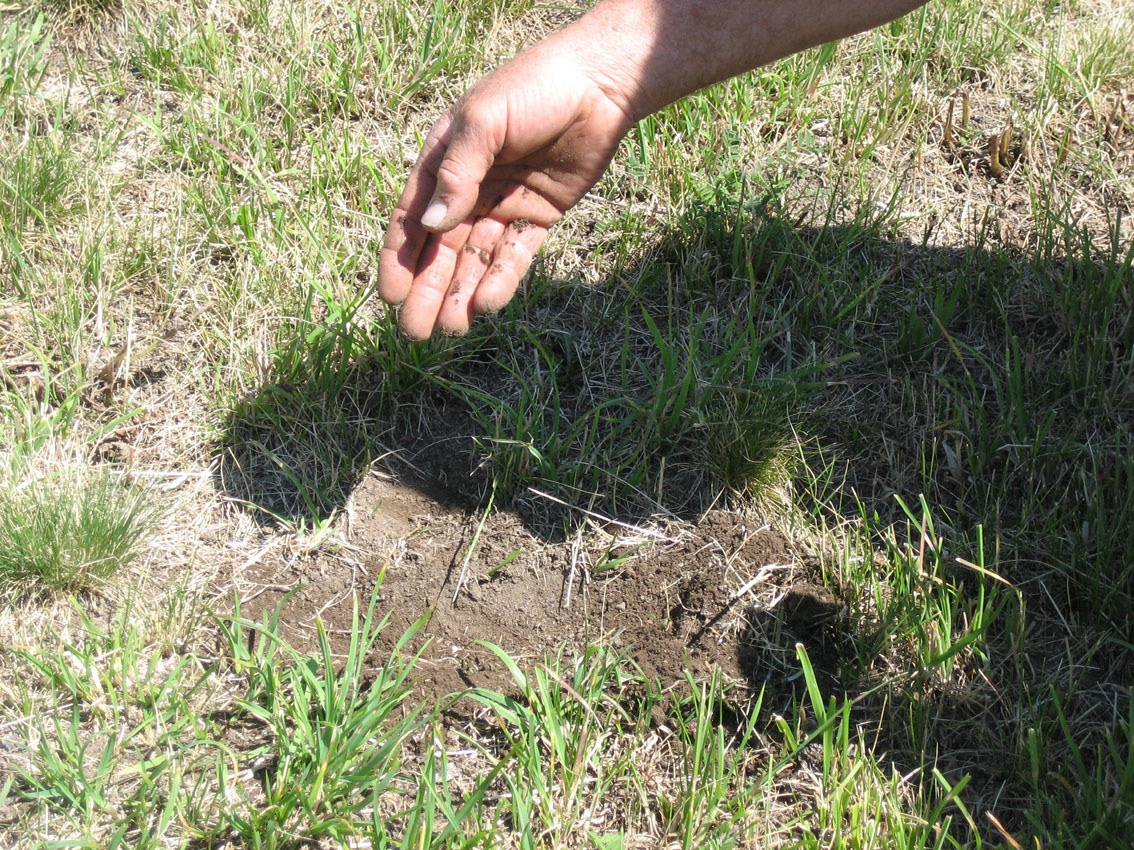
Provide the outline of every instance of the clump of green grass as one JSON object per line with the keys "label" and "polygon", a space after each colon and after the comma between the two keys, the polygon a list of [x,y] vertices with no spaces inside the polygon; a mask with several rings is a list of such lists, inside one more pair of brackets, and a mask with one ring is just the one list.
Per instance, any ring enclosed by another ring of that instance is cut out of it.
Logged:
{"label": "clump of green grass", "polygon": [[94,590],[138,556],[160,513],[160,507],[151,494],[124,484],[119,476],[106,472],[65,466],[49,470],[37,469],[32,461],[18,457],[13,460],[0,484],[0,582],[6,599],[22,599],[44,593],[65,594]]}
{"label": "clump of green grass", "polygon": [[236,616],[220,624],[235,671],[246,683],[245,693],[236,700],[237,710],[270,733],[270,743],[253,753],[268,763],[261,788],[251,792],[234,780],[225,757],[216,760],[218,800],[240,799],[243,805],[223,806],[216,824],[200,831],[207,842],[222,834],[238,834],[251,846],[270,848],[296,847],[295,841],[333,840],[343,842],[355,834],[374,800],[406,781],[401,769],[404,740],[419,729],[421,709],[406,702],[412,693],[408,679],[418,658],[406,651],[420,624],[400,636],[387,663],[370,672],[366,663],[390,617],[376,610],[380,596],[376,588],[365,614],[360,613],[356,599],[349,645],[341,665],[333,652],[327,631],[321,621],[317,622],[318,653],[309,656],[297,652],[280,637],[277,630],[282,605],[260,625]]}
{"label": "clump of green grass", "polygon": [[0,33],[0,117],[18,113],[22,98],[33,96],[46,72],[46,57],[50,39],[45,30],[43,16],[38,16],[29,23],[13,20]]}

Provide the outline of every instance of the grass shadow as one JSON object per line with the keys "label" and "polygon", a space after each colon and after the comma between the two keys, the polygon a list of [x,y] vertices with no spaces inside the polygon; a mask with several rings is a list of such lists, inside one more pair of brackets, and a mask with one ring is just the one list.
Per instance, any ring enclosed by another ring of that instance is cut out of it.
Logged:
{"label": "grass shadow", "polygon": [[942,527],[971,537],[978,526],[1014,537],[999,558],[1065,564],[1103,560],[1115,564],[1114,581],[1062,570],[1078,613],[1128,610],[1134,560],[1123,518],[1134,515],[1134,468],[1126,417],[1134,405],[1134,333],[1128,289],[1134,248],[1095,245],[1068,227],[1028,256],[1002,249],[981,233],[972,245],[939,247],[890,237],[882,223],[867,220],[823,228],[797,227],[765,199],[754,204],[728,197],[691,209],[653,248],[593,288],[534,274],[515,304],[462,339],[407,345],[388,322],[304,325],[274,354],[270,380],[228,412],[218,443],[218,489],[273,522],[323,524],[342,508],[360,477],[380,462],[464,504],[512,505],[539,536],[556,537],[591,512],[635,523],[666,516],[689,518],[731,496],[758,497],[787,483],[792,497],[819,521],[872,518],[880,528],[906,521],[900,501],[924,493]]}
{"label": "grass shadow", "polygon": [[437,383],[445,381],[451,354],[445,344],[411,347],[387,329],[388,348],[375,336],[356,336],[357,329],[311,325],[286,342],[273,358],[275,375],[255,393],[238,401],[227,413],[216,447],[215,483],[220,491],[266,525],[303,531],[328,525],[341,512],[360,480],[378,464],[416,482],[431,495],[459,505],[475,506],[480,495],[477,483],[469,481],[471,455],[451,447],[472,428],[469,412]]}
{"label": "grass shadow", "polygon": [[[809,644],[820,683],[852,700],[870,746],[891,749],[902,772],[939,764],[947,777],[974,776],[973,799],[1026,814],[1029,797],[1057,774],[1072,787],[1101,770],[1122,772],[1121,725],[1131,672],[1133,555],[1127,529],[1134,518],[1134,458],[1127,418],[1134,404],[1134,325],[1129,290],[1133,253],[1117,228],[1109,246],[1055,220],[1029,253],[1007,249],[985,231],[962,247],[910,242],[870,219],[821,228],[798,226],[769,200],[754,204],[726,197],[693,209],[656,245],[595,287],[533,275],[515,304],[462,339],[407,346],[386,322],[347,334],[300,334],[274,380],[232,412],[224,430],[218,476],[223,491],[268,516],[318,524],[341,510],[358,478],[379,462],[466,506],[508,505],[544,540],[562,539],[590,515],[638,523],[665,517],[692,518],[723,499],[785,493],[813,524],[838,533],[846,548],[826,564],[825,583],[840,588],[836,621],[810,626],[801,612],[815,601],[797,587],[775,609],[750,612],[738,656],[754,687],[776,677],[783,699],[796,700],[794,642]],[[1134,784],[1118,777],[1117,793],[1068,802],[1087,819],[1121,817]],[[1041,836],[1051,834],[1021,813],[1009,827]],[[1071,774],[1058,768],[1058,752],[1076,754]],[[1042,753],[1032,745],[1034,728],[1048,728]]]}

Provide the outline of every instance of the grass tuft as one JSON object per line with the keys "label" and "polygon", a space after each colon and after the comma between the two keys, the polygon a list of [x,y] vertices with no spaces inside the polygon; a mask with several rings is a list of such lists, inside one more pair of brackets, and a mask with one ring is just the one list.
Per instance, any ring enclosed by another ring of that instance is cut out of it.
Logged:
{"label": "grass tuft", "polygon": [[153,495],[123,482],[120,475],[77,467],[36,468],[30,461],[18,458],[11,462],[0,488],[0,585],[9,604],[22,604],[30,597],[46,594],[76,594],[97,589],[139,555],[163,511]]}

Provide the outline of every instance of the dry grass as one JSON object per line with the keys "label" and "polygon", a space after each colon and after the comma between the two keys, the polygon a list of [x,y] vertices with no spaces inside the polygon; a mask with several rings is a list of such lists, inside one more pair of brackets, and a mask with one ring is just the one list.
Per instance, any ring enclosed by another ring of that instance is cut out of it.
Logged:
{"label": "dry grass", "polygon": [[[679,793],[696,750],[673,726],[611,725],[594,767],[622,782],[590,813],[592,829],[545,842],[558,846],[651,847],[675,821],[642,801],[667,798],[703,803],[722,820],[685,834],[695,844],[728,820],[749,845],[828,846],[846,825],[823,819],[858,807],[864,820],[843,846],[891,846],[931,815],[953,846],[1008,842],[985,813],[1026,846],[1103,846],[1131,820],[1129,651],[1134,635],[1123,611],[1125,537],[1105,517],[1129,518],[1122,457],[1129,406],[1129,278],[1105,328],[1114,343],[1073,362],[1087,377],[1063,379],[1060,364],[1088,345],[1093,302],[1075,306],[1074,292],[1129,258],[1134,192],[1134,11],[1127,2],[932,4],[933,39],[900,27],[805,55],[712,90],[642,123],[602,183],[554,234],[524,302],[465,342],[410,348],[392,339],[386,311],[370,299],[383,220],[427,125],[478,74],[576,12],[488,3],[414,4],[81,2],[9,5],[0,20],[26,29],[42,9],[53,39],[40,64],[25,50],[0,124],[0,461],[21,450],[62,453],[149,487],[170,505],[141,558],[88,596],[0,608],[0,645],[45,658],[88,659],[94,671],[125,642],[159,682],[176,658],[217,665],[216,682],[187,698],[186,711],[246,686],[205,607],[225,610],[250,565],[352,557],[349,488],[387,452],[449,437],[435,422],[457,422],[479,476],[459,486],[488,493],[489,474],[536,525],[558,515],[525,488],[559,486],[557,497],[635,522],[727,500],[752,509],[752,490],[823,563],[855,626],[844,664],[861,689],[811,741],[789,746],[790,732],[816,730],[811,704],[778,723],[765,713],[749,749],[724,754],[730,788],[752,794],[746,778],[784,757],[784,775],[758,787],[775,795],[745,821],[725,804]],[[68,837],[98,846],[121,821],[126,843],[180,847],[195,834],[171,821],[152,834],[121,816],[141,780],[126,781],[102,811],[78,813],[22,796],[11,769],[71,700],[58,680],[29,678],[27,657],[0,652],[0,816],[7,819],[0,846],[25,848]],[[448,734],[477,756],[447,785],[454,807],[505,749],[476,724]],[[723,456],[752,480],[731,482],[705,461],[706,425],[727,421],[758,424],[729,438]],[[693,362],[698,392],[664,432],[662,398]],[[599,406],[623,395],[630,439],[582,427]],[[215,825],[226,802],[209,798],[178,810]],[[749,367],[728,345],[750,330],[757,363]],[[713,365],[743,393],[703,392]],[[1006,578],[1012,588],[957,565],[957,555]],[[113,777],[133,775],[142,747],[118,761]],[[406,770],[423,769],[430,746],[420,738]],[[93,622],[110,636],[77,654]],[[564,435],[554,464],[531,457]],[[753,391],[785,414],[745,405]],[[602,843],[632,815],[623,843]],[[128,722],[160,717],[129,706]],[[436,51],[422,55],[431,17]],[[1013,134],[993,162],[989,143]],[[232,786],[253,795],[250,772]]]}

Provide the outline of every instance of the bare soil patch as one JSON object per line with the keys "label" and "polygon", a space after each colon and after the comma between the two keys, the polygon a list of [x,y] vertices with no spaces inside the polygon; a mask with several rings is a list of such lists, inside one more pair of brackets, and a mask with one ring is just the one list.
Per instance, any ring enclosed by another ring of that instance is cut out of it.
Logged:
{"label": "bare soil patch", "polygon": [[377,652],[384,653],[419,619],[427,620],[412,645],[423,653],[415,677],[417,697],[431,701],[472,686],[514,691],[511,676],[482,642],[494,643],[523,665],[600,642],[623,651],[650,677],[665,687],[717,670],[730,680],[760,684],[788,672],[790,664],[768,663],[771,652],[793,658],[795,641],[804,641],[829,680],[836,678],[837,659],[831,654],[830,625],[839,606],[833,595],[819,584],[818,562],[757,516],[721,509],[705,514],[697,524],[671,528],[654,536],[618,528],[592,528],[584,535],[556,542],[538,538],[513,512],[490,513],[470,558],[467,553],[482,515],[456,505],[436,491],[373,474],[356,488],[349,526],[351,550],[332,554],[322,553],[288,563],[263,561],[243,574],[244,613],[257,620],[276,608],[290,588],[299,588],[282,604],[281,630],[299,648],[313,641],[318,616],[341,649],[349,639],[354,597],[364,606],[381,575],[380,608],[391,617]]}

